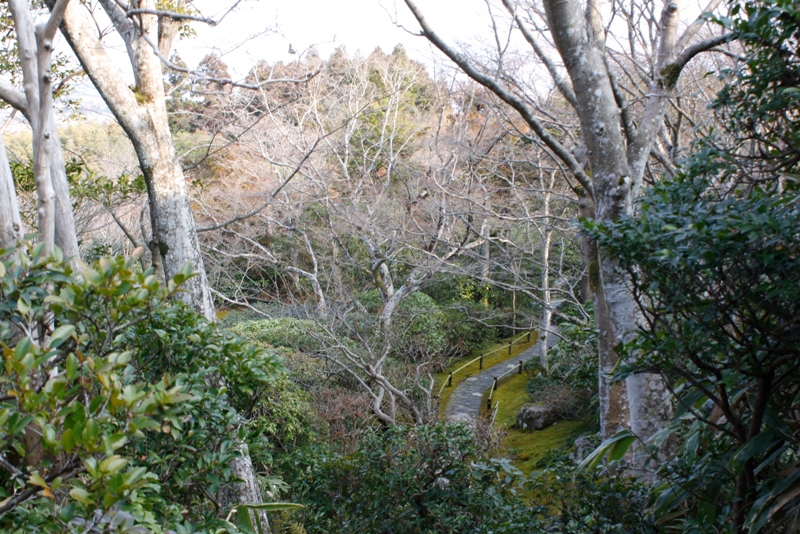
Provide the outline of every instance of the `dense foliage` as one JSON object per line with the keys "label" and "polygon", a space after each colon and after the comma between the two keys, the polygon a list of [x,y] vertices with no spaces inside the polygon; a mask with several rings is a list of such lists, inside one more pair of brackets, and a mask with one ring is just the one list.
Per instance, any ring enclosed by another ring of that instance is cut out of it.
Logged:
{"label": "dense foliage", "polygon": [[720,21],[734,31],[745,47],[745,60],[721,74],[726,84],[713,106],[722,126],[688,159],[681,175],[652,187],[640,204],[637,216],[602,225],[586,223],[588,231],[627,274],[643,318],[638,336],[623,347],[624,363],[616,369],[619,378],[638,372],[656,372],[667,378],[678,411],[672,425],[660,437],[678,446],[671,460],[660,467],[652,511],[666,523],[688,532],[796,532],[800,510],[800,461],[798,457],[800,426],[800,344],[798,337],[800,310],[800,198],[797,194],[798,127],[794,116],[799,83],[796,41],[800,26],[800,10],[793,0],[733,3],[731,17]]}
{"label": "dense foliage", "polygon": [[132,259],[104,258],[76,273],[58,258],[42,257],[39,247],[3,251],[0,267],[0,341],[5,361],[0,381],[0,444],[3,469],[0,525],[4,532],[108,532],[190,532],[221,529],[235,531],[236,527],[224,520],[230,508],[225,489],[236,483],[228,466],[248,436],[237,411],[278,368],[278,360],[269,352],[257,351],[219,333],[194,312],[170,297],[189,274],[188,270],[173,279],[165,291],[150,272],[142,272]]}
{"label": "dense foliage", "polygon": [[597,336],[595,330],[590,327],[564,322],[558,325],[559,342],[548,352],[548,365],[546,370],[536,358],[525,363],[531,375],[525,388],[532,402],[543,404],[551,409],[561,418],[579,418],[596,423],[598,415],[597,394]]}

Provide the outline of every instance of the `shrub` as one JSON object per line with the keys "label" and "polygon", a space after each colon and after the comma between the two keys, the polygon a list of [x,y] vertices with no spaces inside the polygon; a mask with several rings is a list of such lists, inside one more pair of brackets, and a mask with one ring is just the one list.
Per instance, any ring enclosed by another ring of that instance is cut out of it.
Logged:
{"label": "shrub", "polygon": [[535,370],[539,372],[532,375],[525,387],[532,403],[541,403],[555,409],[562,418],[578,417],[584,419],[594,420],[597,416],[597,354],[596,333],[592,327],[584,327],[568,323],[559,324],[560,342],[550,349],[548,355],[549,370],[545,373],[538,360],[529,360],[526,364],[527,370]]}
{"label": "shrub", "polygon": [[314,333],[317,328],[313,321],[286,317],[254,320],[238,323],[230,327],[230,331],[235,334],[246,338],[253,342],[263,346],[278,347],[288,347],[303,352],[312,353],[320,349],[320,344]]}
{"label": "shrub", "polygon": [[521,474],[506,461],[494,461],[480,465],[472,432],[464,426],[440,424],[427,426],[394,425],[365,435],[355,452],[345,455],[337,455],[318,449],[307,451],[303,458],[298,458],[295,475],[297,495],[293,497],[307,505],[303,513],[304,525],[308,533],[363,532],[424,533],[499,532],[494,527],[533,513],[513,493]]}
{"label": "shrub", "polygon": [[246,438],[245,428],[233,405],[244,405],[256,387],[274,373],[279,363],[271,354],[258,351],[222,334],[179,301],[168,298],[190,274],[188,268],[175,277],[165,292],[150,271],[141,272],[130,258],[103,258],[76,274],[56,256],[45,257],[40,246],[0,252],[0,343],[5,361],[0,380],[0,528],[5,532],[107,532],[185,532],[210,529],[235,532],[237,528],[218,517],[226,512],[222,498],[228,485],[235,482],[227,465],[240,453],[236,443]]}

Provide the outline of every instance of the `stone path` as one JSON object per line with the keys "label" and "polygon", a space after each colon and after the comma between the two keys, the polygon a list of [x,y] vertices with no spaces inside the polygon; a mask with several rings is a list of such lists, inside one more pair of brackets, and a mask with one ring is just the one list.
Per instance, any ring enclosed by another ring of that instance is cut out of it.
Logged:
{"label": "stone path", "polygon": [[[521,360],[526,361],[540,356],[540,349],[541,339],[537,343],[517,356],[484,370],[480,373],[468,378],[457,385],[449,400],[445,411],[448,421],[474,424],[480,411],[483,394],[492,384],[494,377],[498,377],[512,368],[516,368]],[[550,332],[547,337],[548,347],[552,347],[558,341],[558,336]],[[558,331],[554,325],[551,330]]]}

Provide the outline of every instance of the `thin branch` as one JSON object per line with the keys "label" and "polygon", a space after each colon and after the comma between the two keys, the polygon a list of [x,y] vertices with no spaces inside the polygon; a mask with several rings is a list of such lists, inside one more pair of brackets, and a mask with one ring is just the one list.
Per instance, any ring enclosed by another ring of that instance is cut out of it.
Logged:
{"label": "thin branch", "polygon": [[197,15],[185,14],[167,11],[152,9],[144,9],[141,8],[137,9],[131,9],[126,11],[125,14],[128,18],[138,14],[155,15],[161,17],[167,17],[177,21],[184,20],[188,20],[205,23],[213,27],[219,24],[217,20],[212,19]]}
{"label": "thin branch", "polygon": [[322,136],[317,139],[310,149],[306,153],[290,175],[283,181],[277,189],[270,194],[270,198],[263,204],[250,212],[235,217],[227,221],[210,226],[198,228],[197,233],[219,229],[238,221],[246,219],[256,215],[273,203],[275,198],[280,192],[300,171],[304,164],[313,153],[318,145],[326,136]]}
{"label": "thin branch", "polygon": [[413,0],[404,0],[422,29],[422,35],[462,69],[468,76],[491,91],[501,99],[515,109],[543,142],[563,161],[570,171],[587,191],[592,192],[591,181],[584,171],[583,167],[567,149],[552,136],[533,114],[530,108],[517,96],[511,93],[501,86],[497,80],[479,71],[461,54],[448,45],[439,35],[434,32]]}
{"label": "thin branch", "polygon": [[686,29],[677,42],[676,50],[680,51],[684,49],[693,36],[697,33],[707,20],[705,15],[713,13],[722,2],[722,0],[710,0],[709,4],[706,7],[700,17],[699,17]]}

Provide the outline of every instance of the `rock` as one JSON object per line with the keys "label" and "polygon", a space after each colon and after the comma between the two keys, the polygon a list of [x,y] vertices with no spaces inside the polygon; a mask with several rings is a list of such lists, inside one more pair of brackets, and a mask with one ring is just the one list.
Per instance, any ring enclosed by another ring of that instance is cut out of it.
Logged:
{"label": "rock", "polygon": [[558,420],[557,412],[552,408],[540,405],[526,404],[521,407],[516,417],[517,427],[524,429],[533,429],[540,430],[550,425]]}

